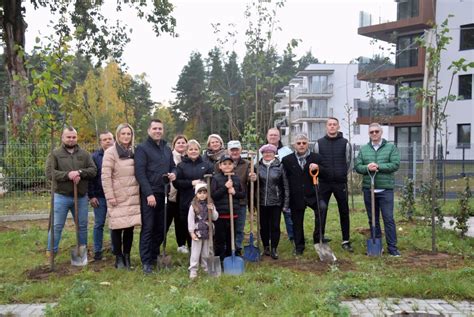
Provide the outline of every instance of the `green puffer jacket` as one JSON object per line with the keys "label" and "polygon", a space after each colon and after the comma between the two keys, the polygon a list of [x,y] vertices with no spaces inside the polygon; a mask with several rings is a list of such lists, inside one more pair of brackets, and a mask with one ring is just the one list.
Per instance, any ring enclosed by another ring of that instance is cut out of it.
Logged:
{"label": "green puffer jacket", "polygon": [[379,170],[376,175],[375,180],[375,189],[394,189],[394,173],[399,169],[400,161],[400,156],[398,148],[393,144],[388,142],[384,139],[382,139],[382,144],[376,152],[370,141],[367,145],[362,146],[355,161],[355,170],[360,174],[364,175],[362,187],[368,189],[370,189],[371,180],[368,174],[367,165],[372,162],[379,164]]}

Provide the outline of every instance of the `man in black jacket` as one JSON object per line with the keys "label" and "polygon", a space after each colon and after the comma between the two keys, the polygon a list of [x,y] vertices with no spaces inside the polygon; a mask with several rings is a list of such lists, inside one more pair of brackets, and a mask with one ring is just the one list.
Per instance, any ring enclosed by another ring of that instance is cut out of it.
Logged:
{"label": "man in black jacket", "polygon": [[163,123],[157,119],[152,119],[147,130],[149,137],[137,147],[135,154],[135,176],[140,185],[141,199],[142,228],[140,235],[140,255],[143,267],[143,271],[146,275],[152,273],[153,265],[156,264],[160,246],[164,238],[164,212],[165,188],[163,175],[167,175],[170,182],[176,180],[176,169],[171,150],[162,138],[164,133]]}
{"label": "man in black jacket", "polygon": [[350,242],[350,224],[348,198],[347,183],[347,177],[351,162],[351,147],[347,139],[343,138],[342,133],[338,131],[340,129],[338,118],[330,117],[326,124],[327,135],[315,142],[314,152],[320,154],[325,168],[320,170],[319,185],[320,203],[323,221],[322,223],[324,235],[328,207],[330,198],[332,194],[335,196],[338,206],[342,236],[342,248],[347,251],[354,252]]}
{"label": "man in black jacket", "polygon": [[102,185],[101,176],[102,163],[105,150],[114,145],[114,138],[112,133],[108,131],[100,132],[99,138],[100,148],[95,151],[92,155],[92,158],[97,168],[97,174],[89,183],[88,193],[90,205],[94,208],[94,227],[93,231],[94,249],[94,260],[98,261],[102,260],[103,230],[106,219],[107,209],[107,205]]}
{"label": "man in black jacket", "polygon": [[318,169],[321,162],[319,155],[315,153],[310,152],[309,147],[309,142],[308,137],[304,134],[300,134],[296,136],[294,146],[295,152],[284,157],[282,161],[288,180],[290,191],[290,203],[291,215],[293,223],[295,250],[295,255],[302,255],[305,248],[304,229],[304,215],[306,207],[309,206],[315,214],[315,228],[313,232],[313,239],[316,244],[319,240],[318,219],[316,194],[309,171]]}

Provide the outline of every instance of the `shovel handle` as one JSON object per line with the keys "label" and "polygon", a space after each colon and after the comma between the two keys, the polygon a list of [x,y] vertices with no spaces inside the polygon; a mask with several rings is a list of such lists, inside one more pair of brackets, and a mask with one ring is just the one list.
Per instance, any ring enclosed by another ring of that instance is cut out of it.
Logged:
{"label": "shovel handle", "polygon": [[311,170],[310,168],[309,173],[313,180],[313,185],[318,185],[318,181],[319,169]]}
{"label": "shovel handle", "polygon": [[[253,233],[254,218],[254,183],[252,180],[250,183],[250,232]],[[253,153],[249,153],[250,157],[250,170],[253,174],[254,170],[254,158]]]}
{"label": "shovel handle", "polygon": [[[214,234],[213,230],[212,215],[212,209],[208,207],[208,216],[209,236],[209,250],[210,256],[214,256],[213,238]],[[207,205],[209,205],[210,204],[212,200],[210,196],[211,196],[211,192],[210,191],[211,187],[210,182],[211,184],[211,180],[212,174],[205,174],[204,177],[206,179],[207,187],[207,193],[208,191],[207,198]]]}
{"label": "shovel handle", "polygon": [[78,204],[78,190],[77,185],[73,180],[73,184],[74,204],[74,219],[76,232],[77,246],[78,251],[79,249],[80,242],[79,235],[79,224],[78,215],[79,211]]}
{"label": "shovel handle", "polygon": [[[233,255],[235,252],[235,248],[234,229],[234,221],[233,214],[234,216],[233,207],[233,198],[232,194],[229,193],[229,202],[230,216],[231,234],[231,247]],[[233,173],[226,173],[227,177],[228,175],[228,180],[231,180],[231,176],[235,174]]]}

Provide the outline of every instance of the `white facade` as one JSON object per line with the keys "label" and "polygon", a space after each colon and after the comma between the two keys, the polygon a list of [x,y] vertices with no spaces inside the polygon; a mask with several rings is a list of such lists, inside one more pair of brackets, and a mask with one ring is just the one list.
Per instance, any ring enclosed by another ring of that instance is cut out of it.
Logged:
{"label": "white facade", "polygon": [[[436,5],[436,21],[439,26],[450,14],[448,25],[450,30],[448,34],[452,39],[448,45],[446,50],[442,52],[441,61],[441,70],[439,76],[439,80],[442,87],[439,93],[439,98],[447,96],[452,75],[452,71],[448,70],[449,65],[454,61],[464,58],[468,63],[474,61],[474,49],[467,49],[461,50],[460,44],[461,34],[461,27],[470,24],[474,27],[474,0],[437,0]],[[470,75],[471,79],[471,99],[459,100],[449,102],[446,109],[447,119],[448,146],[449,152],[447,159],[460,159],[462,155],[462,149],[457,145],[460,137],[458,129],[458,125],[469,125],[470,133],[470,142],[471,152],[474,145],[474,102],[473,87],[474,67],[465,72],[454,75],[451,94],[458,96],[459,92],[459,77],[465,75]]]}
{"label": "white facade", "polygon": [[[325,125],[328,117],[335,117],[339,119],[342,132],[345,138],[349,138],[349,130],[351,126],[351,143],[360,145],[368,142],[368,125],[356,125],[358,101],[366,101],[372,93],[374,98],[379,99],[388,98],[393,95],[393,89],[388,86],[380,85],[378,90],[369,83],[357,80],[358,64],[311,64],[304,70],[296,74],[297,77],[293,79],[280,95],[282,99],[275,106],[275,113],[282,113],[285,120],[277,120],[276,124],[286,122],[280,128],[282,135],[282,142],[287,145],[290,139],[288,124],[291,120],[291,141],[299,133],[306,133],[312,143],[326,134]],[[393,140],[393,128],[384,127],[384,137],[389,140]],[[290,114],[288,105],[291,98],[292,105]]]}

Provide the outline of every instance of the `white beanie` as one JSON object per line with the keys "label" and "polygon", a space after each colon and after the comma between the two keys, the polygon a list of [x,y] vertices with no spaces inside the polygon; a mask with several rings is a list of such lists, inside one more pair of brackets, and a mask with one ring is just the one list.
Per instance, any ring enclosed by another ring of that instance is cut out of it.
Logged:
{"label": "white beanie", "polygon": [[195,194],[196,194],[201,190],[204,188],[207,192],[207,184],[205,183],[197,183],[195,186]]}

